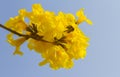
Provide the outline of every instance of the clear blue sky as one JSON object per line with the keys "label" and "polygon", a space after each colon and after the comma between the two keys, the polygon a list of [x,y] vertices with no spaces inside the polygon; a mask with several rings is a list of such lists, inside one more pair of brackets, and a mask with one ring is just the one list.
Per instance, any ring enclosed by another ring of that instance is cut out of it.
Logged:
{"label": "clear blue sky", "polygon": [[35,53],[35,52],[28,49],[26,44],[22,45],[22,49],[20,50],[24,51],[24,56],[13,56],[12,54],[14,50],[14,47],[10,46],[6,41],[6,34],[9,32],[0,28],[0,77],[120,77],[120,44],[120,0],[0,0],[0,23],[3,24],[11,17],[17,15],[17,11],[22,8],[26,8],[27,10],[31,10],[31,5],[35,3],[40,3],[47,10],[56,12],[61,11],[68,13],[73,13],[74,15],[76,11],[83,7],[85,8],[85,13],[86,13],[88,18],[89,18],[93,21],[94,25],[90,26],[85,23],[81,24],[80,27],[87,36],[91,38],[90,43],[90,45],[87,50],[87,55],[85,59],[83,60],[79,60],[75,61],[75,64],[73,68],[68,70],[64,69],[62,69],[55,71],[51,69],[50,69],[48,65],[41,67],[38,66],[39,61],[43,60],[42,59],[39,54]]}

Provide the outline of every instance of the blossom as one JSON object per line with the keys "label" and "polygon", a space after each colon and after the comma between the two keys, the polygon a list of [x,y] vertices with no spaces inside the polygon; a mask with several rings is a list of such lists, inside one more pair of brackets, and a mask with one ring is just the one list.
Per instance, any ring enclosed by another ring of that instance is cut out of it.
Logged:
{"label": "blossom", "polygon": [[[67,14],[63,12],[59,12],[57,15],[53,12],[48,11],[44,10],[40,4],[33,4],[31,13],[29,12],[24,9],[20,9],[19,12],[18,16],[16,16],[12,18],[5,23],[5,26],[11,29],[11,30],[15,30],[16,32],[21,33],[20,37],[14,38],[15,33],[11,33],[7,35],[7,39],[8,41],[11,45],[16,47],[14,54],[14,55],[18,54],[19,55],[23,55],[23,52],[20,51],[20,47],[26,40],[28,43],[28,48],[31,50],[33,50],[42,56],[44,59],[43,61],[38,64],[41,66],[42,66],[46,64],[49,64],[51,68],[55,69],[64,68],[71,68],[74,64],[74,62],[72,61],[79,59],[84,59],[86,55],[86,48],[88,47],[88,43],[89,39],[81,30],[78,26],[80,24],[85,21],[86,22],[89,24],[93,24],[92,23],[84,14],[83,9],[79,10],[76,14],[78,16],[78,20],[73,14],[69,13]],[[29,19],[29,22],[26,22],[25,20],[26,18]]]}
{"label": "blossom", "polygon": [[84,8],[81,8],[76,14],[78,17],[78,19],[76,23],[79,24],[85,21],[86,22],[91,25],[92,25],[92,21],[87,18],[84,14]]}

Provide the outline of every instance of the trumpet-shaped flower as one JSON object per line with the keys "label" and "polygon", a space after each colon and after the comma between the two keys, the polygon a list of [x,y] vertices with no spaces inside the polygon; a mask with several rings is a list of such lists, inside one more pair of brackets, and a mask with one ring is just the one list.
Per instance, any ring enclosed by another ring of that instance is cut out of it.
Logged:
{"label": "trumpet-shaped flower", "polygon": [[79,24],[80,24],[85,21],[86,22],[91,25],[92,25],[92,21],[87,18],[84,14],[84,8],[80,9],[76,14],[78,17],[78,19],[76,23]]}
{"label": "trumpet-shaped flower", "polygon": [[[20,47],[26,40],[28,43],[28,48],[31,50],[33,50],[42,56],[44,59],[43,61],[38,64],[41,66],[42,66],[48,63],[49,64],[51,68],[55,69],[64,68],[70,68],[74,65],[73,60],[78,59],[84,59],[84,58],[86,55],[86,49],[88,45],[89,38],[85,36],[78,26],[78,24],[80,24],[85,21],[89,24],[93,24],[92,23],[84,14],[83,9],[77,12],[78,20],[75,18],[73,14],[68,14],[61,12],[60,11],[57,15],[53,12],[47,11],[44,10],[40,4],[35,4],[32,6],[32,10],[33,11],[29,12],[24,9],[19,10],[19,15],[12,18],[5,23],[6,26],[11,29],[14,30],[19,33],[22,33],[22,35],[16,39],[13,38],[14,36],[13,32],[12,34],[8,34],[7,37],[8,41],[11,45],[16,47],[14,54],[22,55],[24,54],[20,51]],[[29,21],[28,23],[24,20],[25,18],[29,19]]]}

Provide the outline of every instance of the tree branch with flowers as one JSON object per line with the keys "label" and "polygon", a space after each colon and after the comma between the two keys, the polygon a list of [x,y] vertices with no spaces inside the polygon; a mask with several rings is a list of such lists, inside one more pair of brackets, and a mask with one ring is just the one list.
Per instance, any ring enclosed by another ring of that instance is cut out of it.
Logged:
{"label": "tree branch with flowers", "polygon": [[[24,52],[20,51],[20,46],[25,42],[29,43],[28,44],[28,48],[31,50],[33,50],[42,56],[44,59],[43,61],[38,64],[41,66],[46,64],[49,63],[50,67],[54,69],[64,68],[68,68],[67,69],[72,67],[74,63],[73,64],[73,60],[82,59],[86,56],[86,49],[88,46],[89,38],[82,32],[78,26],[80,24],[83,22],[87,22],[88,24],[92,25],[92,23],[84,14],[84,10],[83,8],[81,9],[76,13],[77,17],[77,18],[72,14],[70,13],[66,14],[62,12],[59,12],[57,15],[53,12],[48,11],[44,10],[40,4],[33,4],[32,6],[32,10],[33,11],[29,12],[24,9],[20,9],[18,15],[9,19],[5,24],[5,26],[1,24],[0,23],[0,27],[10,32],[7,36],[7,40],[10,44],[16,48],[13,54],[16,55],[23,55],[23,53]],[[26,18],[29,19],[29,22],[26,22],[25,20]],[[15,39],[14,36],[18,35],[19,37]]]}

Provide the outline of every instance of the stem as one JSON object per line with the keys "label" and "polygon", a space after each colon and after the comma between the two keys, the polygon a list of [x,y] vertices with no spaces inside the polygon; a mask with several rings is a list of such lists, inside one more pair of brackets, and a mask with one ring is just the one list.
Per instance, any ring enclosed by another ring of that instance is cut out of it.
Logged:
{"label": "stem", "polygon": [[22,34],[21,34],[13,30],[8,28],[1,24],[0,23],[0,27],[5,29],[6,30],[7,30],[19,36],[27,36]]}
{"label": "stem", "polygon": [[65,37],[63,37],[60,39],[55,39],[57,40],[53,42],[47,41],[43,39],[42,40],[43,36],[40,36],[36,34],[28,35],[21,34],[13,30],[8,28],[5,26],[1,24],[0,23],[0,27],[13,33],[19,36],[25,37],[27,39],[31,38],[36,40],[44,42],[49,43],[56,45],[60,45],[63,49],[67,50],[66,46],[62,44],[62,42],[65,43],[64,40]]}
{"label": "stem", "polygon": [[1,24],[0,23],[0,27],[13,33],[19,36],[22,36],[28,39],[29,38],[30,38],[41,41],[49,43],[54,43],[52,42],[48,42],[50,41],[43,40],[41,36],[37,35],[37,38],[36,35],[27,35],[21,34],[13,30],[8,28],[5,26]]}

